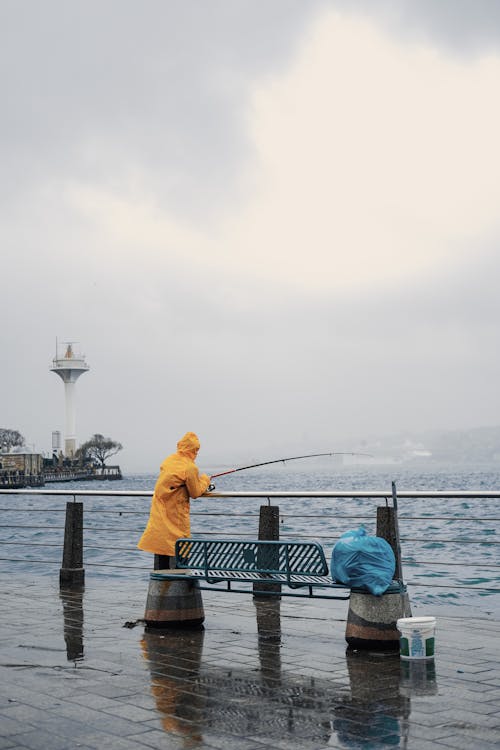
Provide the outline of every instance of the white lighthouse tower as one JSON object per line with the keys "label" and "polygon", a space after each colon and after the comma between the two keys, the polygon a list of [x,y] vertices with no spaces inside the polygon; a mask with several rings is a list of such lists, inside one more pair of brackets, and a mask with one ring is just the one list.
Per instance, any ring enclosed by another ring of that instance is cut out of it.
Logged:
{"label": "white lighthouse tower", "polygon": [[75,385],[78,378],[84,373],[89,370],[89,366],[85,362],[84,355],[76,355],[74,351],[73,347],[76,342],[62,342],[66,347],[64,357],[59,357],[58,345],[56,340],[56,355],[53,361],[53,365],[50,369],[61,377],[64,383],[65,389],[65,439],[64,444],[65,448],[64,452],[67,457],[73,457],[76,451],[76,416],[75,393]]}

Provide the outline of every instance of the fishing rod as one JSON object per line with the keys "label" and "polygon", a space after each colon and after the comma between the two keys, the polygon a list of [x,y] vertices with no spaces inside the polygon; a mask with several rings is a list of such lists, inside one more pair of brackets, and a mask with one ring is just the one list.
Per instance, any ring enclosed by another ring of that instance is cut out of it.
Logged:
{"label": "fishing rod", "polygon": [[324,456],[346,455],[353,456],[359,456],[372,457],[372,454],[349,452],[328,452],[324,453],[320,453],[303,455],[277,459],[240,467],[225,471],[217,474],[211,475],[211,479],[218,477],[249,469],[263,466],[278,463],[284,463],[295,460]]}

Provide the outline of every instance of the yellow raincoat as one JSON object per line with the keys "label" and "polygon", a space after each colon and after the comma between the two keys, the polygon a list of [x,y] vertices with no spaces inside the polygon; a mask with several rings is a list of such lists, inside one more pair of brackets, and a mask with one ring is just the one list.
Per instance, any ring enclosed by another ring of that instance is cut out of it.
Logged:
{"label": "yellow raincoat", "polygon": [[205,474],[200,475],[194,460],[200,448],[200,441],[194,432],[187,432],[177,444],[177,452],[167,457],[161,465],[160,474],[156,483],[150,511],[150,516],[145,530],[138,544],[139,549],[156,554],[171,556],[175,555],[175,543],[177,539],[190,536],[190,498],[198,498],[206,491],[210,483],[210,477]]}

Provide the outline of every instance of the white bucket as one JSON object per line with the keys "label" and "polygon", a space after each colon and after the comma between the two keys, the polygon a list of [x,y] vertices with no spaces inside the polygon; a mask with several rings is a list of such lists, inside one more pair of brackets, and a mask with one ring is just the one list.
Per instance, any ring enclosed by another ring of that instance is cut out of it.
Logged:
{"label": "white bucket", "polygon": [[396,625],[401,634],[400,643],[400,658],[405,660],[422,659],[434,659],[435,639],[434,635],[436,623],[436,617],[428,617],[411,617],[398,619]]}

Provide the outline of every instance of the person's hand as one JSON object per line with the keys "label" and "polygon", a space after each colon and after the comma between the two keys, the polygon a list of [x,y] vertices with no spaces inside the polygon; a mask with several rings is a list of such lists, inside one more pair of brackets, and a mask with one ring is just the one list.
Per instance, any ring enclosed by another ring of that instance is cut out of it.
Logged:
{"label": "person's hand", "polygon": [[213,491],[215,488],[215,484],[214,486],[211,482],[211,476],[208,475],[204,475],[202,476],[208,480],[208,485],[206,490],[204,491]]}
{"label": "person's hand", "polygon": [[211,484],[211,478],[209,475],[205,474],[202,474],[200,478],[206,481],[208,481],[208,484],[206,489],[205,492],[214,490],[215,488],[215,486]]}

